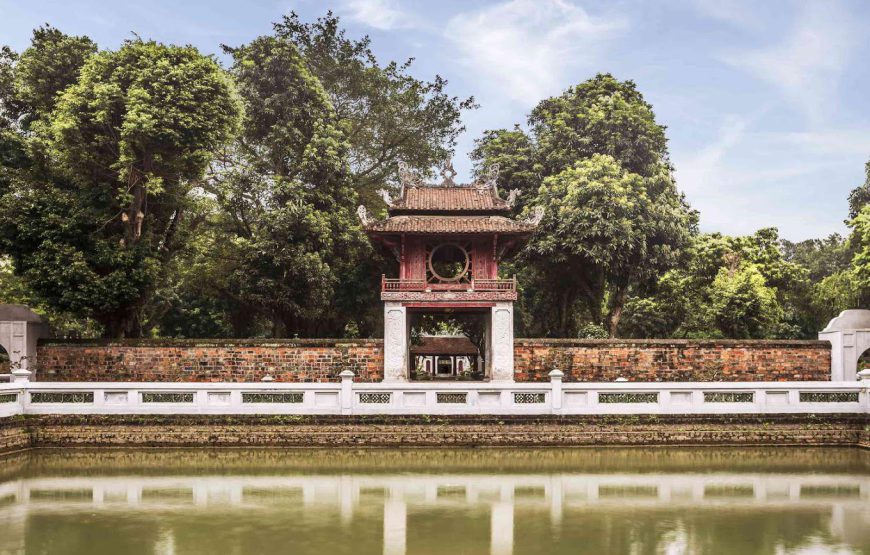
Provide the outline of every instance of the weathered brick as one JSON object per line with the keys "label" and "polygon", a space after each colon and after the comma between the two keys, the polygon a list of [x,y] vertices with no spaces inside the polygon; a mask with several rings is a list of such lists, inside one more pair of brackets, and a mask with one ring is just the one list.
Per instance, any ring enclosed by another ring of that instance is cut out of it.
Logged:
{"label": "weathered brick", "polygon": [[[37,351],[37,377],[43,381],[174,381],[233,382],[258,381],[268,374],[281,382],[313,382],[334,381],[342,370],[351,369],[360,381],[380,381],[383,373],[383,340],[306,339],[301,340],[153,340],[42,342]],[[621,377],[634,381],[825,381],[830,377],[830,344],[821,341],[653,340],[596,340],[518,339],[514,342],[516,381],[548,381],[548,371],[558,369],[565,372],[565,381],[612,381]]]}

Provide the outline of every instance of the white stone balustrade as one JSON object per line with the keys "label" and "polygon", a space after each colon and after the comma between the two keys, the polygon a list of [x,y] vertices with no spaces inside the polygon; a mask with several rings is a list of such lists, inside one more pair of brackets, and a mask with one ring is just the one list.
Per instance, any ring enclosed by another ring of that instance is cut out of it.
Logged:
{"label": "white stone balustrade", "polygon": [[200,414],[374,415],[379,414],[410,415],[551,415],[646,414],[797,414],[870,413],[870,371],[860,372],[861,381],[823,382],[659,382],[563,383],[562,371],[551,371],[549,383],[447,382],[356,383],[350,371],[341,372],[341,383],[219,383],[35,382],[23,381],[0,385],[0,417],[22,414]]}

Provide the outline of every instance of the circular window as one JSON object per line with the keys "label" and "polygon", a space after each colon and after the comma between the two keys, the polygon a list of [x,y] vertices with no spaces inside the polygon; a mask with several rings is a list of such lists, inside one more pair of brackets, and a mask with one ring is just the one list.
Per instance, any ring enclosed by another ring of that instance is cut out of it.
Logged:
{"label": "circular window", "polygon": [[460,280],[467,274],[470,264],[470,258],[466,249],[454,243],[445,243],[437,246],[431,250],[428,261],[431,274],[438,280],[446,282],[455,282]]}

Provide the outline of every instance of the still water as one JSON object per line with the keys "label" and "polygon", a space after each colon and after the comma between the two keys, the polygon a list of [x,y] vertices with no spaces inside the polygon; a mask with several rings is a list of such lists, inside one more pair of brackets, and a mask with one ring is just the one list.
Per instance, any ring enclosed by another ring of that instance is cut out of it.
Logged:
{"label": "still water", "polygon": [[447,554],[711,553],[715,554],[870,553],[870,451],[853,449],[658,449],[430,450],[41,450],[0,458],[0,553],[101,554]]}

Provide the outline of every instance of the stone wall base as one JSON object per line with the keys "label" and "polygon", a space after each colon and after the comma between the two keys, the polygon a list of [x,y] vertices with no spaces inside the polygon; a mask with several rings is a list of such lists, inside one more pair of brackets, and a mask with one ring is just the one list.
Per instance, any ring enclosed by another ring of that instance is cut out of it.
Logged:
{"label": "stone wall base", "polygon": [[762,445],[766,446],[793,445],[870,446],[868,428],[870,421],[866,415],[682,416],[666,416],[466,417],[341,417],[327,416],[305,417],[269,416],[53,416],[20,417],[13,422],[0,422],[0,453],[30,447],[438,447],[461,446],[569,446]]}
{"label": "stone wall base", "polygon": [[0,453],[12,452],[20,450],[31,448],[31,439],[28,425],[24,417],[18,416],[5,418],[0,419]]}

